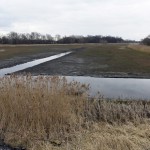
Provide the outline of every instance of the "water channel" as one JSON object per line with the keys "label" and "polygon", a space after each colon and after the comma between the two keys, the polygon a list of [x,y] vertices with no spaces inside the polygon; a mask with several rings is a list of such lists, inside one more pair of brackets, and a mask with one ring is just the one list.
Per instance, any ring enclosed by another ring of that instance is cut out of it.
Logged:
{"label": "water channel", "polygon": [[[122,78],[97,78],[93,77],[77,76],[66,76],[67,80],[70,81],[74,80],[80,82],[84,84],[90,84],[90,95],[94,95],[99,92],[105,97],[108,98],[117,98],[126,99],[124,98],[131,99],[150,99],[150,79],[140,79]],[[35,66],[52,60],[57,59],[66,55],[70,54],[72,52],[66,52],[64,53],[63,53],[48,57],[32,61],[22,64],[17,65],[9,68],[6,68],[0,69],[0,77],[2,77],[7,74],[9,74]]]}
{"label": "water channel", "polygon": [[0,77],[4,76],[4,75],[13,73],[19,71],[32,67],[36,66],[43,63],[56,59],[57,59],[64,56],[69,54],[73,52],[64,52],[66,53],[62,53],[48,57],[40,59],[36,59],[36,60],[21,64],[11,67],[7,68],[0,69]]}

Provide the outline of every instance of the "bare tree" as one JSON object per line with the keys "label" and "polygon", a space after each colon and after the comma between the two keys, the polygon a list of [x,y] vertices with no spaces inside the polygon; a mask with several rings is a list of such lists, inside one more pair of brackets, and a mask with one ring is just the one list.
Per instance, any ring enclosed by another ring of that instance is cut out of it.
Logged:
{"label": "bare tree", "polygon": [[56,36],[55,34],[55,40],[58,41],[62,38],[61,37],[58,33]]}

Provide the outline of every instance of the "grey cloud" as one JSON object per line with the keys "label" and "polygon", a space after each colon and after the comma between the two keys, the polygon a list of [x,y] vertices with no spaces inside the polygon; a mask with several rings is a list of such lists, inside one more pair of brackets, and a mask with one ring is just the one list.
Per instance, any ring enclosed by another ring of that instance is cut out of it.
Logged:
{"label": "grey cloud", "polygon": [[137,39],[138,40],[149,34],[148,31],[150,24],[149,16],[150,12],[150,1],[148,0],[140,1],[142,0],[128,0],[124,1],[118,0],[54,0],[19,0],[1,0],[0,11],[0,31],[4,32],[13,30],[19,32],[26,32],[35,31],[43,33],[60,34],[64,35],[81,34],[85,35],[94,34],[92,35],[99,34],[108,35],[121,36],[125,38]]}

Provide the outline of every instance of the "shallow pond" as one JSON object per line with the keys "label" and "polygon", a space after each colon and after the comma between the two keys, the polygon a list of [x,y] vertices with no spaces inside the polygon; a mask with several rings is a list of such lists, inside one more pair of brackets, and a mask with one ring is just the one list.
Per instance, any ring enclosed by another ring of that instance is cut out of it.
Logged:
{"label": "shallow pond", "polygon": [[[90,95],[96,95],[99,91],[104,97],[109,98],[117,98],[126,99],[124,98],[133,99],[149,99],[150,101],[150,79],[139,79],[121,78],[99,78],[91,77],[77,76],[71,77],[73,76],[66,76],[67,80],[70,81],[74,80],[80,82],[84,84],[90,84]],[[0,69],[0,77],[4,76],[4,75],[12,73],[29,68],[43,63],[46,62],[62,57],[71,53],[72,52],[67,52],[48,57],[42,59],[38,59],[33,61],[18,65],[8,68]]]}
{"label": "shallow pond", "polygon": [[117,98],[126,99],[124,98],[131,99],[149,99],[150,101],[150,79],[139,79],[121,78],[104,78],[86,77],[82,77],[78,76],[76,77],[66,76],[67,80],[70,81],[74,80],[80,82],[84,84],[90,84],[90,95],[96,95],[99,91],[104,97],[109,98]]}

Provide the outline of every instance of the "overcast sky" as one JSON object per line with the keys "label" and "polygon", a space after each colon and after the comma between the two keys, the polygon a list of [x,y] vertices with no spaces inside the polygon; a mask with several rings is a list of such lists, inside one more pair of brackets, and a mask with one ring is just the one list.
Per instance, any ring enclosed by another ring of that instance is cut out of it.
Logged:
{"label": "overcast sky", "polygon": [[120,36],[126,39],[132,39],[139,40],[150,34],[150,0],[0,0],[0,33],[7,33],[11,31],[15,31],[21,33],[36,31],[44,34],[48,33],[52,35],[59,34],[63,36],[66,35],[105,35]]}

